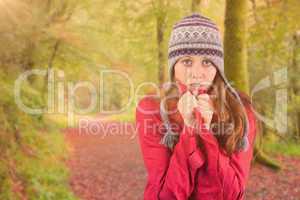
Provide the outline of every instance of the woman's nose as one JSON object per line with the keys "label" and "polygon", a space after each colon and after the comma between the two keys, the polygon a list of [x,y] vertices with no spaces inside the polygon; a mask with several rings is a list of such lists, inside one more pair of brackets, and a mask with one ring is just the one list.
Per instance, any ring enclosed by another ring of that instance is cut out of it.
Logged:
{"label": "woman's nose", "polygon": [[205,73],[205,72],[202,66],[201,62],[198,62],[194,64],[191,68],[191,75],[195,78],[203,78]]}

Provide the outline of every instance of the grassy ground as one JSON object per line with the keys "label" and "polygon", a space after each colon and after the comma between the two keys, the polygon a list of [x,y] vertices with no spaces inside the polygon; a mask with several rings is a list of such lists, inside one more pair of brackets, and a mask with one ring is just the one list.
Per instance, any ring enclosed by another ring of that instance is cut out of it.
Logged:
{"label": "grassy ground", "polygon": [[73,193],[69,185],[69,172],[66,166],[65,161],[68,156],[67,146],[64,141],[64,136],[61,132],[61,128],[66,127],[66,120],[63,116],[59,117],[53,117],[45,116],[47,123],[47,128],[40,129],[36,129],[32,127],[27,129],[22,129],[21,133],[21,145],[13,144],[8,153],[6,152],[7,157],[2,160],[3,164],[0,168],[1,174],[7,174],[1,178],[0,199],[11,200],[23,199],[36,200],[46,200],[55,199],[73,200],[77,199]]}
{"label": "grassy ground", "polygon": [[265,151],[276,155],[280,154],[290,156],[299,156],[300,158],[300,144],[292,141],[282,142],[278,141],[276,142],[272,141],[274,142],[265,141],[267,142],[264,142],[264,149],[267,150]]}

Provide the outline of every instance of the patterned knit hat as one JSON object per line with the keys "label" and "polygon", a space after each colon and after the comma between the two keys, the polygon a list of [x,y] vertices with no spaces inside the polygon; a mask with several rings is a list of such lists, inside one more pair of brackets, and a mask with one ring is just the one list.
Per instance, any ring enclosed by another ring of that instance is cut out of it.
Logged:
{"label": "patterned knit hat", "polygon": [[[169,42],[168,55],[169,79],[172,81],[173,68],[176,63],[181,57],[189,55],[203,55],[212,61],[217,68],[226,85],[228,90],[235,96],[240,104],[241,104],[244,111],[245,118],[244,131],[242,142],[238,145],[238,149],[241,149],[245,151],[248,149],[249,144],[247,135],[248,135],[249,124],[247,114],[239,95],[235,89],[231,86],[229,82],[226,78],[224,71],[224,65],[223,48],[220,34],[219,30],[217,26],[212,20],[197,13],[194,13],[185,17],[178,22],[173,25],[173,30],[172,30]],[[172,149],[178,139],[178,134],[172,131],[168,117],[164,108],[163,102],[161,102],[160,112],[165,125],[167,129],[167,131],[162,140],[161,143]]]}

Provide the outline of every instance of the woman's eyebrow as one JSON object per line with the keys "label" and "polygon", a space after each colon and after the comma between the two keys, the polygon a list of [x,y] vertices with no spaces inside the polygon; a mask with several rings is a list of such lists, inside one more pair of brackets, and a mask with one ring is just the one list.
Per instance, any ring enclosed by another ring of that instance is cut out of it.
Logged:
{"label": "woman's eyebrow", "polygon": [[194,59],[190,56],[185,56],[180,59],[181,60],[182,60],[187,58]]}
{"label": "woman's eyebrow", "polygon": [[207,60],[211,62],[212,62],[212,59],[207,57],[203,57],[202,61],[203,60]]}

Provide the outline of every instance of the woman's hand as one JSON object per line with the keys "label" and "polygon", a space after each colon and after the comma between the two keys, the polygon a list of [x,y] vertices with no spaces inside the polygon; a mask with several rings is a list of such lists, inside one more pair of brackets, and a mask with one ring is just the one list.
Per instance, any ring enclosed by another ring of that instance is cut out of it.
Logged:
{"label": "woman's hand", "polygon": [[208,130],[210,125],[214,111],[213,105],[209,95],[205,93],[206,94],[201,94],[196,97],[190,91],[186,91],[181,97],[178,102],[177,107],[180,113],[183,118],[184,122],[187,126],[195,127],[197,125],[195,117],[194,112],[195,109],[201,113],[201,116],[206,127]]}
{"label": "woman's hand", "polygon": [[185,124],[188,126],[194,127],[196,124],[195,118],[194,115],[194,108],[197,108],[198,106],[198,102],[195,96],[189,91],[187,91],[181,96],[177,104],[177,108],[179,111],[183,119]]}
{"label": "woman's hand", "polygon": [[204,121],[204,125],[205,125],[207,129],[209,129],[212,118],[213,117],[214,109],[212,101],[210,97],[207,93],[205,93],[197,96],[197,109],[201,114],[202,117]]}

